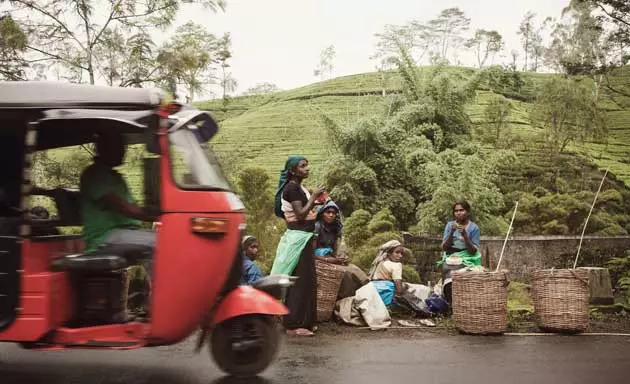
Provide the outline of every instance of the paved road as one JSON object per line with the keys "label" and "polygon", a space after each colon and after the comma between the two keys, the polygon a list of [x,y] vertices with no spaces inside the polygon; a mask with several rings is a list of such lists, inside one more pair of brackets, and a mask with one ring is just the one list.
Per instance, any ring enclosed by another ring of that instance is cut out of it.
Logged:
{"label": "paved road", "polygon": [[[340,383],[382,384],[407,383],[456,383],[460,384],[491,383],[552,383],[557,384],[630,383],[630,338],[582,336],[578,337],[545,336],[533,337],[508,336],[487,338],[479,337],[419,335],[411,337],[407,335],[379,337],[368,333],[347,337],[319,335],[312,339],[287,340],[276,364],[259,379],[247,382],[276,384],[281,383],[335,384]],[[71,384],[75,383],[98,384],[192,384],[229,383],[240,382],[223,376],[210,361],[206,350],[195,356],[191,340],[176,346],[132,351],[91,351],[39,352],[22,350],[12,345],[0,345],[0,384]]]}

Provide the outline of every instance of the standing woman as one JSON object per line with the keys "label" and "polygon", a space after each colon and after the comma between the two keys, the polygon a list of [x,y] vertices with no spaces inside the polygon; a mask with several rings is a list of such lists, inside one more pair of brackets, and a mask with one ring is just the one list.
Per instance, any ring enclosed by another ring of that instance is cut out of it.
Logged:
{"label": "standing woman", "polygon": [[325,191],[321,187],[314,189],[312,196],[302,184],[303,180],[309,177],[309,165],[307,159],[301,156],[291,156],[287,160],[281,173],[275,200],[275,213],[287,222],[287,230],[279,242],[271,274],[287,274],[298,277],[295,285],[290,288],[285,302],[290,312],[283,320],[288,335],[313,336],[316,318],[316,276],[314,256],[313,239],[317,214],[315,207],[318,198]]}

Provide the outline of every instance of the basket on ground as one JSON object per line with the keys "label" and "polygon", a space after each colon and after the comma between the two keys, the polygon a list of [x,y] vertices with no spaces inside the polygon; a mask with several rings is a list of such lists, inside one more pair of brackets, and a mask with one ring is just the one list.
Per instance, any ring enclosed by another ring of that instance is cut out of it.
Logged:
{"label": "basket on ground", "polygon": [[322,261],[316,260],[317,296],[317,321],[327,321],[331,318],[337,298],[339,290],[344,273],[344,271],[332,264]]}
{"label": "basket on ground", "polygon": [[492,272],[456,271],[452,273],[452,308],[455,325],[460,332],[470,334],[501,334],[507,331],[508,318],[507,303],[509,281],[506,271]]}
{"label": "basket on ground", "polygon": [[590,293],[588,281],[588,271],[577,269],[547,269],[545,270],[537,270],[532,273],[531,279],[534,308],[539,328],[544,331],[564,333],[575,333],[584,331],[588,328],[589,318],[589,303]]}

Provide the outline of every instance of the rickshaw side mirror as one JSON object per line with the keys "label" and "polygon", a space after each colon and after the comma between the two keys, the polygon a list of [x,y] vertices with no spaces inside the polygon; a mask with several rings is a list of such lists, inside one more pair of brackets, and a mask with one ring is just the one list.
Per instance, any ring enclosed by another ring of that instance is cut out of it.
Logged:
{"label": "rickshaw side mirror", "polygon": [[148,157],[143,159],[144,190],[144,206],[157,209],[161,208],[160,189],[160,157]]}

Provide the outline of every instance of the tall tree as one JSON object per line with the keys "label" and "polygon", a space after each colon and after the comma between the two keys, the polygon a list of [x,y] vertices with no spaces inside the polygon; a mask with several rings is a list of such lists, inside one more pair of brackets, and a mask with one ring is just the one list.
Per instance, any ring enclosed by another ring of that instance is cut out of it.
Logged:
{"label": "tall tree", "polygon": [[531,32],[530,56],[533,61],[530,67],[530,71],[536,72],[538,71],[546,48],[544,44],[543,38],[546,34],[546,30],[551,22],[551,18],[547,17],[540,25],[534,25],[534,28]]}
{"label": "tall tree", "polygon": [[27,65],[23,57],[24,51],[27,45],[27,37],[12,17],[8,15],[2,15],[0,18],[0,79],[11,80],[20,80],[24,79],[24,69]]}
{"label": "tall tree", "polygon": [[612,30],[608,37],[608,41],[617,48],[619,62],[624,65],[630,62],[630,2],[623,0],[573,0],[574,3],[591,5],[601,12],[597,18],[602,22],[610,25]]}
{"label": "tall tree", "polygon": [[470,18],[467,17],[464,12],[457,7],[453,7],[441,11],[437,18],[428,22],[428,27],[436,37],[436,51],[433,53],[443,61],[448,61],[449,50],[453,50],[456,60],[458,47],[465,41],[463,36],[470,28]]}
{"label": "tall tree", "polygon": [[535,17],[535,13],[528,11],[524,17],[519,27],[518,31],[518,35],[520,35],[525,55],[524,70],[527,71],[529,67],[528,66],[529,52],[531,51],[532,37],[534,29],[533,21]]}
{"label": "tall tree", "polygon": [[141,87],[147,83],[158,83],[162,80],[158,77],[159,71],[158,63],[156,61],[157,49],[152,39],[148,33],[142,32],[127,37],[120,31],[116,29],[112,29],[105,32],[97,53],[102,62],[99,68],[99,72],[109,86],[134,87]]}
{"label": "tall tree", "polygon": [[335,47],[332,44],[321,51],[320,56],[320,60],[317,66],[314,71],[314,76],[318,76],[322,80],[327,77],[331,77],[333,73],[334,67],[334,59],[336,55]]}
{"label": "tall tree", "polygon": [[95,84],[99,68],[109,65],[107,58],[102,59],[96,54],[104,43],[107,30],[123,28],[132,35],[155,28],[165,28],[171,25],[182,4],[197,3],[215,11],[225,8],[225,0],[154,0],[142,2],[131,0],[59,0],[55,1],[41,0],[9,0],[18,10],[14,13],[19,24],[23,26],[31,39],[27,47],[37,60],[47,60],[53,63],[63,65],[71,73],[74,80],[79,82],[87,73],[89,84]]}
{"label": "tall tree", "polygon": [[214,65],[217,61],[218,39],[201,25],[189,22],[177,28],[174,35],[160,50],[157,61],[161,67],[162,74],[161,78],[165,81],[165,87],[175,95],[178,84],[182,84],[188,89],[189,101],[193,101],[196,94],[205,91],[207,86],[215,82],[213,71]]}
{"label": "tall tree", "polygon": [[218,39],[217,44],[216,60],[221,68],[221,76],[220,85],[222,93],[222,97],[225,105],[228,102],[229,94],[235,91],[238,85],[237,81],[228,70],[230,66],[229,61],[232,57],[231,42],[231,35],[228,32]]}
{"label": "tall tree", "polygon": [[492,62],[495,55],[503,49],[504,45],[502,36],[495,30],[490,31],[482,29],[475,30],[474,36],[466,42],[466,47],[474,50],[476,55],[479,68],[483,68],[490,55],[492,57]]}

